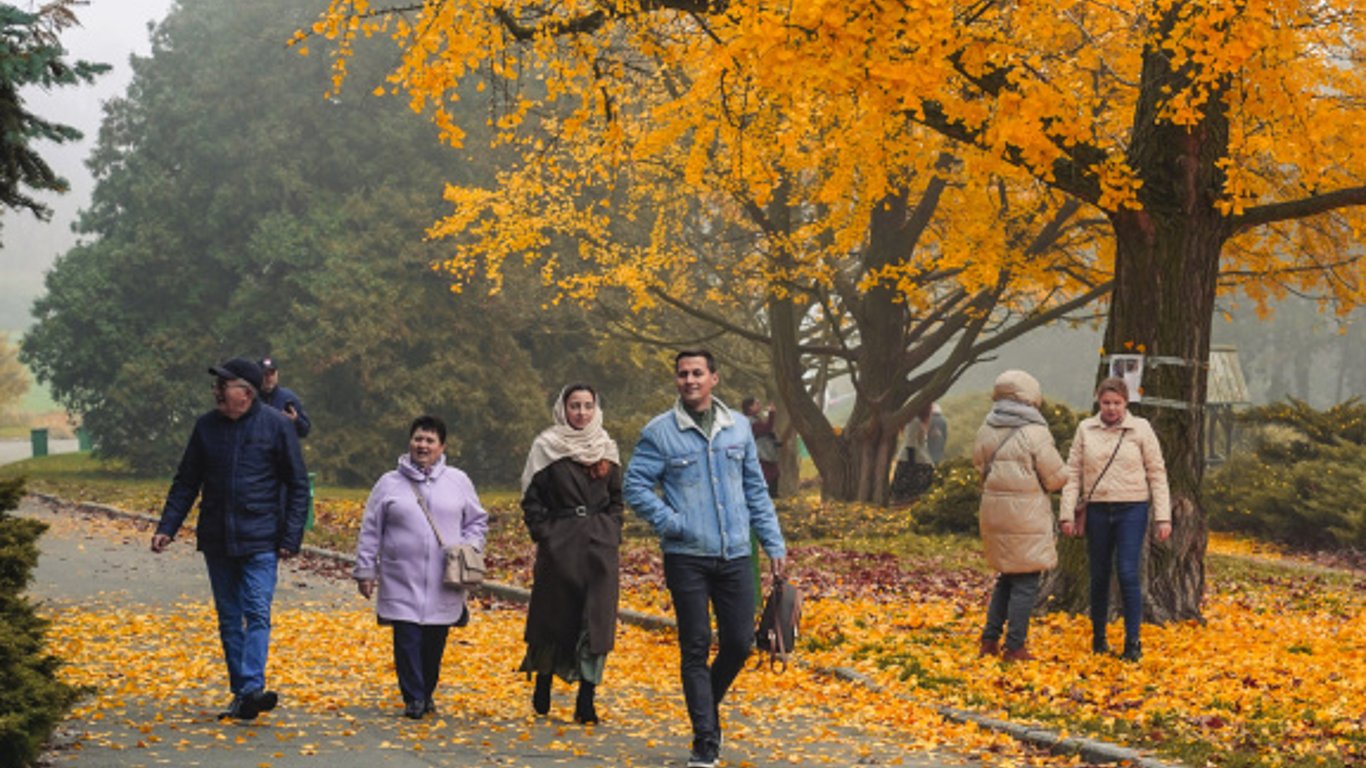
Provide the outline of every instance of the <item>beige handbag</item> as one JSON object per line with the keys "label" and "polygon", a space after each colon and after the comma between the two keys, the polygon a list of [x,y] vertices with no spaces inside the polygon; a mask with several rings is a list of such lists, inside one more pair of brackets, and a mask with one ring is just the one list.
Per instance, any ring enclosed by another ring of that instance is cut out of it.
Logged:
{"label": "beige handbag", "polygon": [[432,517],[426,501],[416,483],[410,481],[419,505],[427,519],[442,549],[443,555],[443,583],[448,586],[460,588],[467,588],[481,585],[485,579],[485,560],[482,551],[470,544],[446,545]]}

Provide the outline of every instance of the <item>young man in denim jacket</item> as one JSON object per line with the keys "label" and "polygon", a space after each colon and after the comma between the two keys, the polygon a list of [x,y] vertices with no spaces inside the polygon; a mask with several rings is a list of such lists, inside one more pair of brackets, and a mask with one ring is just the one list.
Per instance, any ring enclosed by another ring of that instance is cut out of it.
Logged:
{"label": "young man in denim jacket", "polygon": [[[631,458],[624,480],[624,500],[659,534],[666,579],[675,606],[684,692],[694,737],[688,768],[713,768],[720,748],[719,704],[750,653],[753,641],[756,598],[751,562],[751,530],[767,553],[773,574],[780,577],[785,567],[786,547],[759,463],[748,419],[732,411],[711,394],[719,379],[715,359],[707,350],[687,350],[675,355],[677,401],[672,409],[654,418],[644,429]],[[711,666],[707,665],[711,640],[710,609],[715,608],[719,650]]]}

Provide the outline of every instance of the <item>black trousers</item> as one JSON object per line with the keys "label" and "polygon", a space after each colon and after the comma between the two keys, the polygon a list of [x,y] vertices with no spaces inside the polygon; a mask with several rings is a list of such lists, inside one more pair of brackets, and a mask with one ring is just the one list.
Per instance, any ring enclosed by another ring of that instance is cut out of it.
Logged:
{"label": "black trousers", "polygon": [[[683,689],[696,744],[719,744],[720,733],[717,708],[751,652],[754,638],[755,593],[750,557],[727,560],[721,558],[666,554],[664,558],[665,577],[676,612]],[[710,610],[714,606],[719,649],[715,659],[708,665],[711,642]]]}
{"label": "black trousers", "polygon": [[431,702],[439,677],[440,669],[450,627],[446,625],[422,625],[410,622],[392,621],[394,658],[399,685],[405,703],[416,701]]}

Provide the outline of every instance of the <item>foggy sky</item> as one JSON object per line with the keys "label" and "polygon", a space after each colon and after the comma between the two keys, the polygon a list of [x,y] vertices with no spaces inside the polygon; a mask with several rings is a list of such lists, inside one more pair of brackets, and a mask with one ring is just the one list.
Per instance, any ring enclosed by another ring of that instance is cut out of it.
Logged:
{"label": "foggy sky", "polygon": [[[175,0],[90,0],[89,4],[75,9],[83,26],[67,30],[61,37],[70,59],[110,64],[113,68],[90,86],[58,88],[48,92],[33,87],[23,93],[30,111],[45,118],[73,126],[84,133],[84,140],[60,145],[42,142],[37,150],[72,187],[66,195],[40,194],[34,195],[53,209],[52,220],[42,223],[26,211],[4,211],[0,216],[0,330],[10,330],[12,341],[31,324],[30,307],[43,290],[43,276],[57,256],[74,246],[77,237],[70,230],[79,209],[87,207],[94,182],[83,162],[95,144],[104,101],[123,94],[131,79],[130,56],[150,53],[149,25],[164,18]],[[29,0],[8,0],[14,5],[29,10]]]}

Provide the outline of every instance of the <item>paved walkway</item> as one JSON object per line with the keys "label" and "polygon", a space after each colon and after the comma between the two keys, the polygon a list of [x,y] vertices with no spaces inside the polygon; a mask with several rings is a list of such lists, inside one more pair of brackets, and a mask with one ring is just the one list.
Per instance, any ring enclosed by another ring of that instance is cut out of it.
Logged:
{"label": "paved walkway", "polygon": [[[32,454],[32,447],[31,440],[23,439],[0,440],[0,465],[30,458]],[[48,444],[49,454],[58,454],[76,452],[79,448],[77,439],[61,438],[50,438]]]}
{"label": "paved walkway", "polygon": [[[444,716],[415,723],[400,717],[387,666],[388,636],[366,616],[353,634],[337,635],[336,623],[369,610],[345,577],[299,560],[281,569],[271,673],[282,698],[280,708],[250,724],[219,723],[212,714],[227,702],[202,561],[185,539],[158,557],[147,551],[150,532],[137,524],[50,507],[29,498],[18,513],[50,523],[30,592],[65,633],[55,641],[100,691],[79,705],[60,730],[46,762],[52,766],[301,766],[337,768],[368,766],[670,766],[683,766],[688,748],[675,667],[657,670],[657,686],[625,672],[632,656],[623,646],[658,645],[658,658],[676,660],[672,637],[633,628],[620,639],[602,696],[603,723],[588,729],[568,721],[573,691],[557,683],[557,711],[549,718],[534,718],[524,700],[530,686],[511,672],[505,658],[481,670],[476,660],[516,650],[483,647],[494,634],[454,634],[437,699]],[[971,763],[955,755],[907,751],[887,730],[840,726],[841,696],[853,694],[853,686],[834,682],[827,710],[789,711],[781,700],[766,696],[759,673],[746,672],[748,689],[727,700],[722,766],[824,765],[898,765],[927,768]],[[485,606],[477,616],[482,628],[500,627],[514,642],[522,614],[517,608]],[[328,656],[368,659],[373,669],[357,669],[353,686],[345,667],[327,667]],[[277,660],[289,653],[320,652],[319,660],[291,665]],[[358,690],[353,699],[320,692]],[[289,675],[294,666],[317,674]]]}

